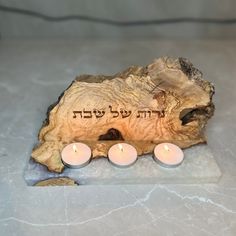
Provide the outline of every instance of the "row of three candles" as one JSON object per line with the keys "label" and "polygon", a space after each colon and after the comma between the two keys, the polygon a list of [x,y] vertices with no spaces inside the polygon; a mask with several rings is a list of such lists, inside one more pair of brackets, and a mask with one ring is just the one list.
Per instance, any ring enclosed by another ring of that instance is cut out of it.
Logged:
{"label": "row of three candles", "polygon": [[[72,168],[80,168],[86,166],[90,162],[92,155],[91,150],[89,146],[83,143],[79,142],[80,143],[72,143],[66,146],[62,151],[61,155],[62,161],[67,167]],[[183,151],[177,146],[171,143],[161,143],[156,146],[154,150],[154,154],[153,156],[154,160],[158,162],[161,165],[165,167],[175,167],[181,164],[184,158]],[[137,159],[137,151],[132,145],[125,143],[119,143],[114,145],[109,149],[108,154],[108,158],[111,163],[118,167],[128,167],[135,163]]]}

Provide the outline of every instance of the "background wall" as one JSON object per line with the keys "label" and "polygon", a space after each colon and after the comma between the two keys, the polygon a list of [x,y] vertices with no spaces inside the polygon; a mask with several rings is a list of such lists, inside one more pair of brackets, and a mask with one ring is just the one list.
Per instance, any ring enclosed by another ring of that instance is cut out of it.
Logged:
{"label": "background wall", "polygon": [[[101,0],[97,1],[93,0],[12,0],[0,0],[0,5],[11,6],[36,11],[52,16],[59,16],[75,14],[86,15],[94,17],[105,18],[120,21],[129,21],[185,17],[208,18],[216,18],[223,19],[236,17],[236,1],[232,0],[176,0],[174,1],[168,0]],[[40,19],[22,15],[8,13],[0,11],[0,32],[2,38],[75,38],[80,37],[111,38],[124,38],[147,37],[184,39],[185,38],[193,39],[209,38],[228,39],[236,37],[236,24],[218,25],[220,24],[205,24],[187,23],[162,25],[142,26],[127,27],[99,24],[74,20],[63,22],[50,22]]]}

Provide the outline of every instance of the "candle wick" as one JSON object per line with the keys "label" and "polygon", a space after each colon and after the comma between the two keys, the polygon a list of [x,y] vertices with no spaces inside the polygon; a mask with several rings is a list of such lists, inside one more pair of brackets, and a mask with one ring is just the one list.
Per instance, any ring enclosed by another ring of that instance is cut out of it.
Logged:
{"label": "candle wick", "polygon": [[118,144],[120,151],[123,152],[124,150],[122,145],[120,144]]}
{"label": "candle wick", "polygon": [[164,145],[164,149],[169,152],[170,150],[168,146],[166,145]]}
{"label": "candle wick", "polygon": [[75,144],[73,146],[73,150],[76,154],[77,152],[77,148]]}

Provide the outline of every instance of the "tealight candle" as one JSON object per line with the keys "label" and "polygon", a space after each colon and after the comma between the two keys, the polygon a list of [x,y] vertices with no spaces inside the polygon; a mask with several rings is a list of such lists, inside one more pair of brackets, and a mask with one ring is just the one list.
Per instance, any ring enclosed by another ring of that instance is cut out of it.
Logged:
{"label": "tealight candle", "polygon": [[116,166],[121,167],[128,167],[135,163],[137,159],[137,152],[135,148],[131,145],[126,143],[119,143],[114,145],[109,149],[108,154],[108,158],[110,162]]}
{"label": "tealight candle", "polygon": [[162,143],[158,145],[157,145],[154,150],[154,160],[158,162],[161,165],[165,167],[175,167],[181,164],[184,158],[184,154],[182,150],[176,145],[171,143]]}
{"label": "tealight candle", "polygon": [[80,168],[85,166],[90,162],[91,158],[91,149],[86,144],[82,143],[71,143],[64,148],[61,153],[61,157],[63,164],[70,168]]}

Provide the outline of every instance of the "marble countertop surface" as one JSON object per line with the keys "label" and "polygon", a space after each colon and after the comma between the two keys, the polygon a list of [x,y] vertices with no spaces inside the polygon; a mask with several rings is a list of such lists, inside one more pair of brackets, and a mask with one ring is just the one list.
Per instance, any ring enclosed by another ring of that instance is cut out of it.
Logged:
{"label": "marble countertop surface", "polygon": [[[148,39],[137,41],[92,41],[88,40],[54,41],[0,41],[0,191],[0,234],[5,236],[12,235],[28,236],[47,235],[99,235],[103,236],[134,235],[165,235],[236,236],[236,104],[236,41],[161,41]],[[69,85],[76,75],[88,73],[93,74],[113,74],[133,64],[140,65],[148,64],[155,58],[165,55],[188,58],[203,72],[206,79],[212,81],[216,87],[215,103],[216,111],[206,130],[210,146],[223,174],[219,184],[173,185],[133,185],[62,187],[27,187],[23,177],[23,172],[30,155],[32,147],[37,141],[37,133],[44,119],[47,107],[56,100],[60,93]]]}

